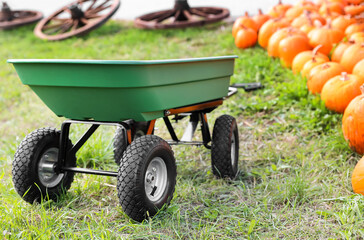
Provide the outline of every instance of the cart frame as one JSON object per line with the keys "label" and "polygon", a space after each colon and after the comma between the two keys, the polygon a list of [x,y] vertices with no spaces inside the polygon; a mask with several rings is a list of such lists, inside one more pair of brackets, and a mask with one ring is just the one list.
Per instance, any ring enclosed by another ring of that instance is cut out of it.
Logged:
{"label": "cart frame", "polygon": [[[211,142],[211,136],[207,120],[207,113],[209,113],[215,109],[220,105],[222,105],[224,100],[237,93],[237,89],[230,86],[229,92],[227,97],[220,99],[205,102],[183,107],[165,110],[163,120],[172,139],[167,141],[169,145],[184,145],[205,146],[207,149],[211,149],[211,145],[208,144]],[[117,177],[119,173],[111,171],[99,170],[86,168],[70,167],[66,166],[71,156],[75,155],[78,151],[101,125],[123,127],[126,131],[125,141],[126,139],[129,145],[132,141],[132,137],[131,130],[136,121],[131,119],[119,122],[107,122],[87,120],[82,121],[76,120],[67,120],[62,123],[61,130],[58,160],[58,164],[55,165],[53,170],[57,173],[73,172],[78,173],[99,175]],[[72,124],[91,124],[90,128],[84,133],[69,151],[67,151],[68,147],[70,128]],[[189,116],[190,118],[189,123],[181,139],[178,138],[170,121],[169,116],[175,116],[173,120],[177,121]],[[193,136],[199,122],[203,141],[192,141]],[[146,135],[153,135],[156,119],[155,119],[148,122]]]}

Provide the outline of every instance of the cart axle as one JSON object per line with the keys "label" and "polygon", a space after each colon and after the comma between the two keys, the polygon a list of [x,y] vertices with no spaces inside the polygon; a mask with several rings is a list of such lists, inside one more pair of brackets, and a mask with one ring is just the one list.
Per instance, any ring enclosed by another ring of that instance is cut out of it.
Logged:
{"label": "cart axle", "polygon": [[108,176],[117,177],[118,173],[116,172],[110,171],[96,170],[84,168],[70,167],[64,167],[60,170],[62,171],[67,172],[81,173],[88,174],[99,175]]}

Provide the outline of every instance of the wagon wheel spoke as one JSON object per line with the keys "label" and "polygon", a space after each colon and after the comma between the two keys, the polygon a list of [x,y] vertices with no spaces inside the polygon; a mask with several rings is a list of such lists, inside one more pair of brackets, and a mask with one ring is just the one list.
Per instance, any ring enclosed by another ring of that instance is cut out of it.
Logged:
{"label": "wagon wheel spoke", "polygon": [[189,21],[193,20],[193,18],[189,11],[188,10],[184,10],[183,12],[184,16],[188,19],[186,20],[191,20]]}
{"label": "wagon wheel spoke", "polygon": [[181,10],[177,10],[174,16],[174,22],[180,21],[179,20],[181,16],[182,12]]}
{"label": "wagon wheel spoke", "polygon": [[158,21],[159,18],[163,19],[160,21],[163,21],[164,16],[169,15],[171,15],[168,17],[172,17],[175,13],[175,11],[173,10],[166,10],[168,11],[164,11],[148,14],[143,16],[143,20],[148,21]]}
{"label": "wagon wheel spoke", "polygon": [[93,8],[96,3],[97,0],[93,0],[91,4],[86,10],[87,11]]}
{"label": "wagon wheel spoke", "polygon": [[105,4],[109,2],[109,0],[107,0],[95,8],[88,9],[86,12],[89,12],[94,13],[102,11],[110,7],[110,4],[109,6],[105,6]]}
{"label": "wagon wheel spoke", "polygon": [[89,19],[93,19],[97,18],[102,17],[102,15],[94,14],[85,14],[85,18]]}
{"label": "wagon wheel spoke", "polygon": [[43,27],[43,30],[47,30],[47,34],[53,34],[61,32],[64,32],[69,29],[72,25],[72,20],[70,19],[66,19],[68,20],[62,21],[62,22],[57,24],[53,24],[47,25]]}
{"label": "wagon wheel spoke", "polygon": [[159,16],[156,16],[155,18],[158,23],[163,21],[171,17],[175,14],[175,11],[169,10],[171,11],[168,11],[163,14]]}
{"label": "wagon wheel spoke", "polygon": [[50,20],[52,21],[65,21],[69,19],[67,18],[63,18],[55,17]]}
{"label": "wagon wheel spoke", "polygon": [[88,11],[87,13],[98,13],[104,10],[109,8],[111,6],[104,6],[102,7]]}
{"label": "wagon wheel spoke", "polygon": [[14,19],[15,19],[19,20],[28,18],[32,16],[33,15],[27,12],[12,12],[11,14],[11,18]]}
{"label": "wagon wheel spoke", "polygon": [[64,33],[71,29],[72,25],[73,27],[73,22],[67,22],[67,24],[64,24],[61,29],[60,32],[60,33]]}
{"label": "wagon wheel spoke", "polygon": [[63,10],[71,15],[72,13],[70,9],[68,8],[66,8]]}
{"label": "wagon wheel spoke", "polygon": [[49,30],[47,29],[57,28],[63,25],[65,23],[63,22],[58,22],[60,23],[45,25],[43,28],[43,30]]}
{"label": "wagon wheel spoke", "polygon": [[87,25],[89,22],[89,20],[85,18],[81,18],[80,21],[82,24]]}
{"label": "wagon wheel spoke", "polygon": [[197,9],[190,9],[191,13],[192,13],[198,16],[208,18],[208,14],[207,14],[204,12]]}
{"label": "wagon wheel spoke", "polygon": [[218,9],[212,8],[208,8],[200,7],[202,8],[198,8],[196,9],[207,14],[211,14],[215,15],[221,13],[222,11]]}
{"label": "wagon wheel spoke", "polygon": [[79,25],[80,21],[77,19],[75,20],[74,20],[71,30],[72,31],[76,30]]}

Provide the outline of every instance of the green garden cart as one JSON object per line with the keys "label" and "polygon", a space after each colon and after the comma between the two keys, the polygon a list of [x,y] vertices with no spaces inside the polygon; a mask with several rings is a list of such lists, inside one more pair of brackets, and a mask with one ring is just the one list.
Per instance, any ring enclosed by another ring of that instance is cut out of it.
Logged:
{"label": "green garden cart", "polygon": [[[41,128],[30,133],[21,142],[15,154],[12,170],[14,186],[19,195],[28,203],[39,202],[45,199],[57,200],[58,196],[70,188],[75,173],[95,174],[116,177],[118,197],[124,212],[134,220],[141,221],[156,214],[158,210],[172,200],[176,182],[176,166],[174,154],[170,146],[182,144],[204,146],[211,150],[212,173],[218,177],[234,179],[238,173],[239,139],[236,120],[232,116],[222,115],[216,119],[211,136],[206,115],[222,104],[225,99],[238,91],[230,86],[230,78],[234,71],[234,61],[237,56],[222,56],[218,57],[166,60],[137,61],[79,60],[65,60],[15,59],[7,61],[13,64],[23,84],[28,85],[57,116],[68,118],[63,123],[60,131],[53,128]],[[76,167],[76,153],[97,129],[100,125],[117,126],[114,144],[114,158],[119,167],[117,172]],[[90,127],[74,145],[70,139],[70,126],[77,124],[86,124]],[[167,142],[154,134],[155,121],[162,118],[172,139]],[[181,139],[177,137],[171,121],[189,117],[188,124]],[[202,141],[192,141],[194,133],[199,124],[201,129]]]}

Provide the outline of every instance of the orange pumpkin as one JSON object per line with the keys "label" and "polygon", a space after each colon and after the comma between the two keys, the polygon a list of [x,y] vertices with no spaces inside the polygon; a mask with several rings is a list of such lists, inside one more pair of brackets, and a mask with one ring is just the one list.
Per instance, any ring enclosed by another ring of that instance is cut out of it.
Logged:
{"label": "orange pumpkin", "polygon": [[299,29],[307,35],[308,35],[309,32],[316,28],[312,21],[308,22],[310,23],[305,24],[299,28]]}
{"label": "orange pumpkin", "polygon": [[358,32],[354,33],[350,36],[349,41],[352,41],[356,43],[364,43],[364,31],[360,32]]}
{"label": "orange pumpkin", "polygon": [[317,0],[317,4],[321,6],[323,4],[329,2],[337,2],[342,4],[345,5],[347,4],[347,0]]}
{"label": "orange pumpkin", "polygon": [[300,2],[299,0],[295,6],[304,6],[302,7],[308,6],[313,8],[318,11],[318,5],[317,5],[311,1],[307,0],[300,0]]}
{"label": "orange pumpkin", "polygon": [[359,15],[364,12],[364,5],[349,5],[344,8],[346,14],[348,14],[354,16]]}
{"label": "orange pumpkin", "polygon": [[360,44],[354,44],[348,47],[344,52],[340,61],[340,64],[345,68],[348,73],[351,73],[355,65],[364,58],[364,43]]}
{"label": "orange pumpkin", "polygon": [[274,57],[279,57],[279,45],[280,41],[289,36],[298,34],[303,36],[306,37],[306,36],[304,33],[297,29],[290,27],[286,28],[283,28],[276,31],[270,38],[268,42],[267,51],[269,56]]}
{"label": "orange pumpkin", "polygon": [[308,77],[307,86],[309,91],[314,94],[321,93],[321,91],[325,83],[332,78],[340,74],[346,70],[338,63],[334,62],[327,62],[322,64],[318,65],[311,70]]}
{"label": "orange pumpkin", "polygon": [[[360,94],[354,98],[347,107],[344,113],[342,120],[342,128],[343,134],[345,138],[349,143],[350,147],[356,152],[360,154],[364,154],[364,117],[363,119],[364,113],[364,94]],[[364,92],[363,86],[361,86],[361,91]]]}
{"label": "orange pumpkin", "polygon": [[325,106],[329,109],[336,112],[340,113],[344,113],[345,110],[349,103],[357,96],[361,95],[360,86],[364,84],[364,78],[354,75],[346,74],[348,73],[344,72],[339,76],[337,76],[331,79],[326,83],[322,89],[321,95],[321,99],[325,102]]}
{"label": "orange pumpkin", "polygon": [[269,15],[273,18],[279,18],[284,16],[286,11],[293,6],[289,4],[284,4],[283,5],[282,0],[279,0],[278,4],[273,7],[268,11],[268,15]]}
{"label": "orange pumpkin", "polygon": [[360,61],[355,65],[355,66],[353,70],[353,74],[364,78],[364,59]]}
{"label": "orange pumpkin", "polygon": [[337,29],[344,32],[347,27],[352,24],[356,22],[356,20],[347,15],[341,15],[343,16],[339,16],[332,21],[332,28]]}
{"label": "orange pumpkin", "polygon": [[296,18],[300,16],[305,10],[308,11],[313,12],[317,11],[317,7],[315,5],[307,4],[310,2],[306,2],[306,5],[305,3],[299,4],[287,10],[285,14],[285,18],[291,22]]}
{"label": "orange pumpkin", "polygon": [[307,11],[305,10],[303,14],[302,14],[298,17],[292,21],[291,26],[298,28],[302,27],[304,25],[308,24],[312,24],[312,22],[318,21],[322,24],[325,24],[326,22],[325,18],[314,12]]}
{"label": "orange pumpkin", "polygon": [[325,62],[329,61],[329,58],[325,55],[321,53],[318,52],[318,48],[321,46],[319,46],[314,49],[315,50],[309,51],[305,51],[300,53],[293,59],[292,66],[292,70],[294,74],[301,72],[302,69],[307,62],[315,58],[322,58],[326,61]]}
{"label": "orange pumpkin", "polygon": [[330,22],[327,25],[320,28],[317,28],[313,30],[308,34],[310,46],[315,47],[319,45],[323,45],[322,46],[319,50],[322,54],[328,55],[331,51],[334,45],[338,43],[342,40],[344,36],[343,32],[332,28]]}
{"label": "orange pumpkin", "polygon": [[358,22],[354,23],[348,26],[345,30],[345,34],[348,38],[349,37],[354,33],[364,31],[364,22]]}
{"label": "orange pumpkin", "polygon": [[358,5],[359,5],[359,4],[364,2],[363,0],[346,0],[347,4]]}
{"label": "orange pumpkin", "polygon": [[255,21],[258,29],[259,30],[264,23],[270,19],[270,16],[263,13],[261,9],[259,9],[258,12],[258,14],[252,17],[254,18],[251,18]]}
{"label": "orange pumpkin", "polygon": [[[362,157],[356,165],[353,171],[351,180],[352,186],[354,193],[360,194],[364,195],[364,157]],[[364,121],[361,121],[361,124],[364,124]],[[357,126],[360,128],[360,125]],[[362,108],[364,109],[364,105]],[[363,105],[362,102],[361,105]],[[364,134],[364,132],[361,133]],[[344,130],[344,125],[343,128]],[[351,124],[350,122],[349,124]]]}
{"label": "orange pumpkin", "polygon": [[284,39],[279,42],[279,55],[284,66],[289,67],[291,67],[294,57],[301,52],[312,49],[308,42],[308,40],[306,36],[298,35],[292,35]]}
{"label": "orange pumpkin", "polygon": [[251,47],[255,45],[257,40],[257,32],[250,28],[244,27],[238,31],[235,40],[235,45],[239,48],[246,48]]}
{"label": "orange pumpkin", "polygon": [[308,78],[310,71],[315,67],[323,63],[328,62],[328,60],[323,58],[317,57],[315,57],[305,63],[301,71],[301,72],[302,77],[304,77]]}
{"label": "orange pumpkin", "polygon": [[343,4],[340,2],[324,2],[321,6],[319,10],[319,12],[322,16],[329,15],[335,13],[337,13],[341,15],[345,14],[344,8],[344,4]]}
{"label": "orange pumpkin", "polygon": [[258,37],[258,41],[259,45],[265,48],[267,47],[269,39],[274,32],[281,28],[288,27],[290,24],[287,20],[278,18],[276,19],[271,19],[264,23],[260,29]]}
{"label": "orange pumpkin", "polygon": [[249,17],[249,16],[248,12],[245,12],[245,16],[241,17],[238,18],[234,23],[232,30],[232,34],[234,38],[235,38],[238,31],[244,27],[253,29],[253,30],[257,32],[258,31],[258,27],[255,21]]}
{"label": "orange pumpkin", "polygon": [[331,56],[331,60],[335,62],[340,62],[343,54],[346,49],[350,46],[354,44],[356,42],[350,41],[348,42],[342,42],[337,45],[333,52]]}

